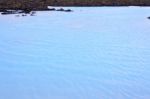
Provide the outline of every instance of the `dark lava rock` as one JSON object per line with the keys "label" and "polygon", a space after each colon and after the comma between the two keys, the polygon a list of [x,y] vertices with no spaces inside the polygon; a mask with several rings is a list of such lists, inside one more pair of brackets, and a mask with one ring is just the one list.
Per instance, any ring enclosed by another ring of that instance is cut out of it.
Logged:
{"label": "dark lava rock", "polygon": [[55,11],[66,11],[62,8],[58,9]]}
{"label": "dark lava rock", "polygon": [[45,3],[51,6],[150,6],[150,0],[46,0],[47,3]]}
{"label": "dark lava rock", "polygon": [[34,9],[31,8],[25,8],[21,10],[24,12],[22,13],[28,14]]}
{"label": "dark lava rock", "polygon": [[43,10],[47,9],[47,6],[150,6],[150,0],[0,0],[0,9],[26,9],[31,8],[33,10]]}
{"label": "dark lava rock", "polygon": [[57,9],[53,8],[49,8],[49,11],[55,11]]}
{"label": "dark lava rock", "polygon": [[8,10],[4,9],[0,9],[0,12],[6,12]]}
{"label": "dark lava rock", "polygon": [[61,8],[56,10],[56,11],[60,11],[67,12],[72,12],[72,10],[70,9],[66,9],[68,10]]}
{"label": "dark lava rock", "polygon": [[[22,16],[26,16],[27,14],[32,14],[32,15],[36,13],[31,11],[33,10],[29,9],[24,9],[22,10],[3,10],[1,14],[3,15],[14,14],[22,14]],[[33,13],[31,13],[31,12],[32,12]]]}
{"label": "dark lava rock", "polygon": [[5,11],[4,11],[0,14],[4,15],[13,14],[17,14],[24,13],[24,11],[22,10],[7,10]]}
{"label": "dark lava rock", "polygon": [[0,14],[4,15],[11,14],[16,14],[16,11],[5,11]]}
{"label": "dark lava rock", "polygon": [[67,12],[72,12],[72,10],[70,9],[68,9],[63,11]]}

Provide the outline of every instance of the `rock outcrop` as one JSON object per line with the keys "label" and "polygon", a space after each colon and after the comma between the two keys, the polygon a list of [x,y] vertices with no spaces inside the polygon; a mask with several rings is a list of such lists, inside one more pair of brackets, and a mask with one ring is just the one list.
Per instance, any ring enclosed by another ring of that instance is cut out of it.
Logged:
{"label": "rock outcrop", "polygon": [[15,9],[19,10],[18,9],[22,10],[26,9],[24,10],[47,10],[47,6],[150,6],[150,0],[0,0],[0,11],[8,9]]}
{"label": "rock outcrop", "polygon": [[150,0],[47,0],[48,4],[54,6],[52,5],[59,6],[150,6]]}
{"label": "rock outcrop", "polygon": [[1,10],[5,9],[9,9],[18,10],[18,9],[23,10],[46,10],[47,9],[47,5],[46,0],[0,0],[0,8]]}

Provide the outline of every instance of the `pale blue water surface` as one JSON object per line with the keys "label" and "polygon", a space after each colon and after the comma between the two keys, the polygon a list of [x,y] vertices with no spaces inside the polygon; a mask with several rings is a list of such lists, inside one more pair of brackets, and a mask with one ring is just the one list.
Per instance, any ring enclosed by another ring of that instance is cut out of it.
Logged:
{"label": "pale blue water surface", "polygon": [[36,16],[18,17],[14,15],[6,15],[4,16],[0,15],[0,99],[150,99],[150,20],[146,18],[150,15],[150,7],[76,7],[78,8],[72,7],[73,12],[69,13],[61,12],[37,12]]}

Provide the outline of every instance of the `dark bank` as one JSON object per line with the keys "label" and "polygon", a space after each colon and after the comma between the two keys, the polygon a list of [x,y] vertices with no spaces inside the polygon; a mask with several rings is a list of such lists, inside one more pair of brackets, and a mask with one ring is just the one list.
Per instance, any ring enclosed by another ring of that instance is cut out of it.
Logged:
{"label": "dark bank", "polygon": [[7,9],[12,9],[19,10],[17,9],[24,10],[48,10],[47,6],[150,6],[150,0],[0,0],[0,11],[3,11]]}

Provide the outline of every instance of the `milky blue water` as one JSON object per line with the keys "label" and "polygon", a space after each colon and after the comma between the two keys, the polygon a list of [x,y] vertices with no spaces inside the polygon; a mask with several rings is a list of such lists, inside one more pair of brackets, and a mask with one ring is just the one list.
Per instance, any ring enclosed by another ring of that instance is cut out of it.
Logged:
{"label": "milky blue water", "polygon": [[88,7],[72,7],[73,12],[69,13],[61,12],[37,12],[36,16],[17,17],[14,15],[6,15],[4,16],[0,15],[0,99],[150,99],[150,20],[146,18],[150,15],[150,8],[146,7]]}

